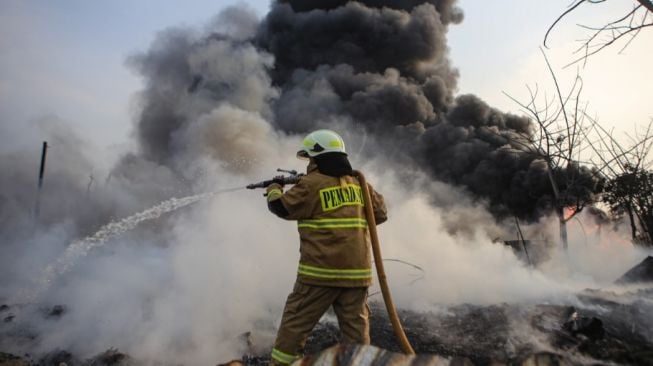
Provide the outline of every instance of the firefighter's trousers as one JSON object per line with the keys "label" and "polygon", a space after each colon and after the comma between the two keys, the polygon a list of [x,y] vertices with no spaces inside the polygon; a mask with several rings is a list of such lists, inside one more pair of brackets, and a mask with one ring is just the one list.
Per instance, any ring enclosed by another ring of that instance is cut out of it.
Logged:
{"label": "firefighter's trousers", "polygon": [[332,306],[337,317],[341,334],[341,343],[369,344],[369,308],[367,304],[367,287],[332,287],[314,286],[296,282],[292,293],[288,296],[284,310],[281,323],[272,353],[272,363],[282,365],[291,363],[296,359],[300,357],[308,335],[328,308]]}

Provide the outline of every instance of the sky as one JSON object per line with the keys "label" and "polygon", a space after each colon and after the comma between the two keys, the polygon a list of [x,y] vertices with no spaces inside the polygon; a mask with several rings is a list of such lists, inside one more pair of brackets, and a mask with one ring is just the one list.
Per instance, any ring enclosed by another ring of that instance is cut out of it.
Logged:
{"label": "sky", "polygon": [[[147,49],[159,31],[172,26],[203,29],[225,5],[246,4],[262,17],[266,12],[270,1],[191,0],[87,1],[3,0],[0,4],[0,132],[4,147],[19,143],[40,145],[41,137],[28,128],[44,116],[55,116],[69,125],[92,144],[106,151],[117,151],[131,145],[131,127],[138,109],[135,96],[143,87],[142,81],[125,63],[129,56]],[[541,1],[504,0],[500,3],[476,0],[461,0],[459,4],[465,13],[465,21],[450,28],[449,43],[451,58],[460,72],[459,94],[473,93],[503,111],[519,113],[519,107],[503,93],[526,101],[527,84],[552,92],[552,84],[540,49],[546,29],[569,4],[569,0]],[[653,92],[653,74],[649,71],[653,58],[653,31],[644,32],[624,51],[619,54],[620,47],[612,47],[591,58],[587,66],[561,68],[574,59],[573,50],[584,33],[576,24],[599,25],[614,14],[621,14],[632,6],[631,0],[619,0],[585,7],[567,17],[552,33],[546,52],[564,90],[571,84],[578,70],[584,81],[583,99],[588,102],[588,111],[606,126],[622,134],[646,123],[653,117],[649,99]]]}

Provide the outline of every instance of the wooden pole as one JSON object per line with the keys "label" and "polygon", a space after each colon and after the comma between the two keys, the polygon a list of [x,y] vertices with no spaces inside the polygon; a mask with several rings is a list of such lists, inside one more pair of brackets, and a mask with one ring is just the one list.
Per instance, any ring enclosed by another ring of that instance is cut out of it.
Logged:
{"label": "wooden pole", "polygon": [[44,175],[46,160],[47,150],[48,146],[46,141],[44,141],[42,147],[42,151],[40,167],[39,171],[38,184],[37,196],[35,206],[34,214],[37,221],[40,213],[40,198],[44,179]]}
{"label": "wooden pole", "polygon": [[410,355],[414,355],[415,353],[405,334],[396,310],[387,281],[382,258],[373,210],[371,196],[364,175],[359,171],[352,172],[359,180],[363,192],[365,203],[365,212],[368,225],[372,248],[378,279],[386,308],[396,336],[404,353]]}

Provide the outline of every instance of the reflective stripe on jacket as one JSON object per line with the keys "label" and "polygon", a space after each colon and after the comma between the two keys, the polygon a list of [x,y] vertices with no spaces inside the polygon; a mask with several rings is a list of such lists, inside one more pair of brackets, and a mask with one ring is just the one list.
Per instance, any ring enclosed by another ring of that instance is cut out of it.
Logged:
{"label": "reflective stripe on jacket", "polygon": [[[284,209],[284,219],[297,221],[300,238],[300,261],[298,269],[298,280],[306,284],[327,286],[348,287],[370,286],[372,277],[371,258],[368,229],[364,211],[362,190],[358,179],[352,176],[335,177],[321,174],[314,165],[309,165],[307,174],[300,179],[298,183],[284,193],[279,185],[275,184],[268,187],[268,201],[277,205],[276,199],[280,201]],[[387,219],[383,197],[369,186],[376,222],[381,223]]]}

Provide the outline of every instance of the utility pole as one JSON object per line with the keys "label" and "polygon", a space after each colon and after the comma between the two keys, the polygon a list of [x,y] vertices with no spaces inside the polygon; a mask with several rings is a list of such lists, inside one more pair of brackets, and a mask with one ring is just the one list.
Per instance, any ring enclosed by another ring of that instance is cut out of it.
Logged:
{"label": "utility pole", "polygon": [[48,146],[46,141],[44,141],[42,147],[42,151],[40,167],[39,173],[38,186],[37,195],[34,213],[35,221],[38,221],[39,216],[40,212],[40,198],[43,184],[46,159],[47,151]]}

